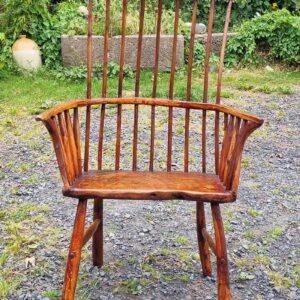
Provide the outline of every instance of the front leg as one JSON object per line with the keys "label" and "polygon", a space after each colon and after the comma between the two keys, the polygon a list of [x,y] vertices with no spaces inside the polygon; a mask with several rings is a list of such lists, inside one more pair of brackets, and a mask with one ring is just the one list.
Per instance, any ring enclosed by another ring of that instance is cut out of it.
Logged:
{"label": "front leg", "polygon": [[218,203],[212,203],[211,205],[213,221],[215,233],[217,264],[218,288],[218,300],[231,300],[230,287],[229,275],[228,264],[227,253],[226,242],[220,208]]}
{"label": "front leg", "polygon": [[74,225],[72,237],[70,245],[66,269],[65,274],[63,290],[62,299],[65,300],[72,300],[74,299],[77,281],[78,275],[81,256],[81,252],[83,243],[84,232],[86,212],[87,200],[80,199],[78,205],[76,214],[74,222]]}

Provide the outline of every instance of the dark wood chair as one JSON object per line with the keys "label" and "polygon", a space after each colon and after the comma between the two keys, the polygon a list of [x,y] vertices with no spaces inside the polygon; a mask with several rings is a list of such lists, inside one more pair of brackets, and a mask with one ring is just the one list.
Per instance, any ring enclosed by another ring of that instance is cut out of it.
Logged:
{"label": "dark wood chair", "polygon": [[[217,259],[218,287],[218,299],[230,299],[230,288],[226,244],[220,209],[220,204],[236,201],[240,173],[242,150],[249,135],[263,123],[262,119],[220,104],[222,74],[229,22],[233,1],[229,0],[225,24],[218,77],[216,103],[212,104],[208,103],[209,62],[211,49],[212,31],[214,21],[215,1],[211,0],[211,5],[208,28],[208,38],[206,50],[206,61],[204,71],[204,92],[202,102],[191,102],[191,87],[197,6],[197,0],[195,0],[192,10],[192,19],[187,80],[186,101],[174,100],[174,82],[176,67],[176,58],[179,12],[179,0],[175,0],[175,13],[173,47],[169,89],[169,99],[158,99],[156,95],[159,63],[162,11],[163,7],[162,0],[158,0],[156,46],[152,98],[140,98],[140,76],[145,6],[145,0],[140,1],[140,20],[137,51],[135,96],[130,98],[122,97],[125,56],[127,0],[123,0],[123,8],[118,97],[114,98],[107,97],[107,82],[110,10],[110,0],[106,0],[106,17],[104,43],[102,98],[92,100],[92,0],[89,4],[87,55],[88,74],[87,79],[87,100],[67,102],[45,112],[38,116],[36,120],[43,121],[51,135],[64,187],[62,192],[66,196],[79,199],[66,268],[62,299],[74,299],[82,248],[92,236],[92,250],[93,264],[99,267],[103,266],[103,199],[129,199],[158,200],[181,199],[195,201],[197,209],[197,231],[200,257],[204,276],[211,276],[210,247]],[[105,129],[106,106],[112,104],[116,106],[116,132],[115,165],[114,170],[103,170],[103,141]],[[124,104],[133,106],[134,113],[133,128],[132,170],[120,170],[122,125],[122,108]],[[166,170],[155,171],[156,107],[164,107],[168,108]],[[151,106],[149,165],[145,171],[138,169],[139,110],[141,106]],[[202,163],[202,169],[197,172],[189,172],[190,132],[190,112],[201,111],[201,125],[202,155],[199,159]],[[182,171],[174,171],[172,166],[173,114],[173,110],[183,110],[185,117],[184,144],[182,152],[184,158]],[[92,116],[99,113],[100,122],[99,127],[97,157],[98,168],[90,171],[90,148]],[[207,134],[208,122],[211,122],[213,127],[214,169],[210,174],[207,169]],[[210,203],[215,233],[215,240],[210,236],[206,228],[204,203]],[[94,199],[94,222],[85,230],[87,199]],[[85,120],[85,135],[80,131],[80,119],[83,115]],[[82,140],[84,144],[84,153],[82,158],[81,151]],[[214,118],[208,118],[208,113],[212,113]],[[79,113],[85,108],[85,114]]]}

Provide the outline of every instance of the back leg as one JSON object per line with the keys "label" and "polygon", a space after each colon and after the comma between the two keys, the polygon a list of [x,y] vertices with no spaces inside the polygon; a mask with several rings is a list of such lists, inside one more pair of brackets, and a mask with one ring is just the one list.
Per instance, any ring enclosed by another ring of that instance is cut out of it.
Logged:
{"label": "back leg", "polygon": [[93,236],[92,248],[92,252],[93,264],[95,266],[102,267],[103,265],[103,199],[97,198],[99,199],[94,199],[94,209],[93,220],[100,220],[100,222],[96,231]]}
{"label": "back leg", "polygon": [[209,247],[207,242],[203,236],[202,231],[202,229],[206,229],[206,221],[205,216],[204,203],[199,201],[196,202],[197,225],[197,229],[198,243],[199,251],[201,262],[203,274],[205,276],[211,276],[212,274],[211,263],[210,258]]}

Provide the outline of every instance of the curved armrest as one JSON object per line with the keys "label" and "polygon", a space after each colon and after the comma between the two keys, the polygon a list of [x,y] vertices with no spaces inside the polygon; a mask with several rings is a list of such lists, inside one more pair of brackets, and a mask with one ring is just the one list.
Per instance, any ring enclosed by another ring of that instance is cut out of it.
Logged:
{"label": "curved armrest", "polygon": [[220,161],[219,174],[220,178],[228,190],[230,190],[236,193],[238,188],[240,174],[242,153],[246,141],[249,136],[253,132],[263,124],[263,122],[257,123],[240,118],[233,115],[225,116],[225,120],[224,137],[223,141]]}
{"label": "curved armrest", "polygon": [[36,120],[40,121],[44,121],[53,117],[60,113],[70,109],[93,105],[108,104],[126,104],[149,105],[171,107],[178,107],[192,109],[214,111],[222,113],[229,114],[247,121],[250,121],[261,125],[264,121],[260,118],[248,113],[242,112],[233,108],[218,104],[202,103],[186,101],[171,100],[165,99],[154,99],[146,98],[137,97],[133,98],[101,98],[97,99],[85,100],[70,101],[59,105],[37,116]]}

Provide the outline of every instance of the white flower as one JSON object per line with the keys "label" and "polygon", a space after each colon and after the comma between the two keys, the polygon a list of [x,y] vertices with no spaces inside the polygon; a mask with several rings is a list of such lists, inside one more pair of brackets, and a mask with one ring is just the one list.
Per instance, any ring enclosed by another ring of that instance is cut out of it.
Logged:
{"label": "white flower", "polygon": [[85,16],[88,16],[88,12],[89,14],[87,7],[85,6],[79,6],[79,10],[78,8],[79,13]]}

